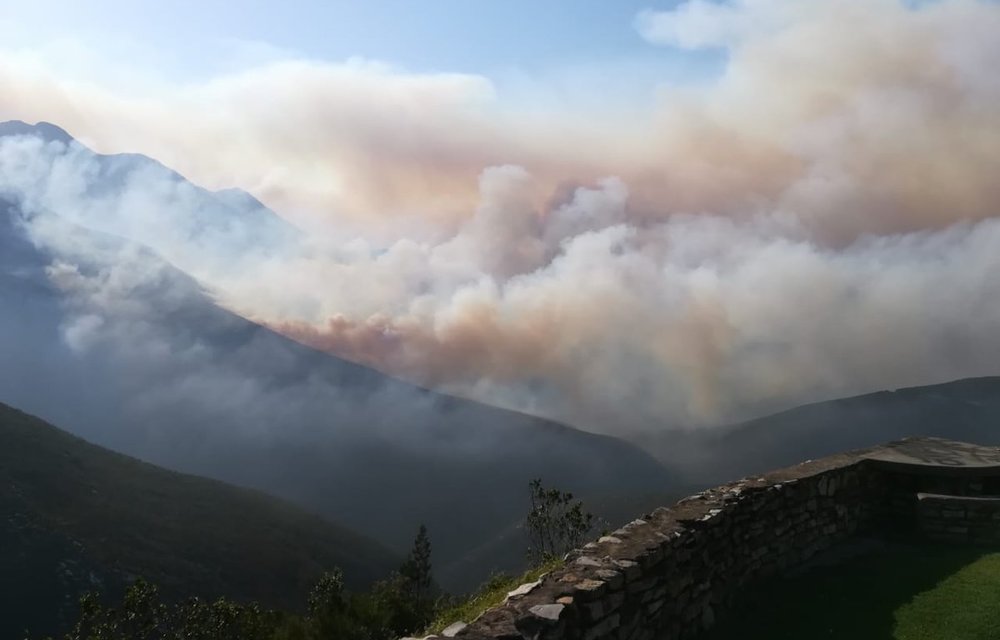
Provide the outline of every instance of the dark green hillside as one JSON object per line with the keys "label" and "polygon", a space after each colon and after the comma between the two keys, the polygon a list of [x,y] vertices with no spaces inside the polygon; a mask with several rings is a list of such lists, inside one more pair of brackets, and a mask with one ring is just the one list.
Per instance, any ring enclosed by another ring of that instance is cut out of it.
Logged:
{"label": "dark green hillside", "polygon": [[341,567],[349,584],[360,587],[383,576],[398,563],[385,549],[366,539],[272,497],[203,478],[172,472],[95,446],[28,415],[0,403],[0,638],[14,638],[26,627],[37,633],[51,632],[74,617],[75,600],[83,590],[102,589],[114,595],[136,575],[160,584],[167,596],[196,595],[255,599],[270,606],[299,607],[320,573],[335,566]]}
{"label": "dark green hillside", "polygon": [[1000,444],[1000,376],[956,380],[939,384],[885,391],[805,405],[731,426],[686,433],[668,431],[646,444],[663,458],[685,469],[689,481],[707,486],[732,479],[798,463],[804,459],[823,457],[840,451],[868,447],[909,436],[931,436],[985,444]]}

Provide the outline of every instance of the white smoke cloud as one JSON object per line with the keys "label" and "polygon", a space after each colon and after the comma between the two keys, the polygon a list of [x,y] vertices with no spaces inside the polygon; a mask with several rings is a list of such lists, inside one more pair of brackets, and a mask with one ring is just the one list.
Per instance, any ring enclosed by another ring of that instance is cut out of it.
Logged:
{"label": "white smoke cloud", "polygon": [[802,12],[802,7],[792,3],[769,0],[738,0],[734,2],[713,2],[706,0],[689,0],[668,11],[643,10],[636,18],[635,25],[640,34],[651,43],[693,50],[708,48],[727,48],[762,31],[773,30],[788,22],[790,14]]}
{"label": "white smoke cloud", "polygon": [[[487,78],[462,75],[418,75],[371,63],[285,62],[142,100],[92,87],[72,87],[56,78],[28,78],[14,65],[0,65],[0,81],[19,90],[0,96],[0,114],[58,121],[102,150],[144,150],[209,186],[240,184],[284,212],[310,211],[324,231],[260,249],[250,223],[207,236],[197,224],[196,202],[158,173],[129,175],[122,190],[96,195],[86,193],[87,160],[53,156],[49,183],[21,186],[36,208],[78,211],[77,222],[147,244],[205,284],[224,304],[318,347],[430,385],[616,433],[725,422],[820,398],[998,372],[1000,330],[1000,84],[991,68],[1000,57],[1000,6],[972,0],[948,0],[912,7],[891,0],[801,3],[753,0],[715,4],[694,0],[669,11],[640,13],[635,26],[651,42],[685,48],[724,47],[729,58],[725,74],[710,86],[665,91],[655,109],[639,118],[589,122],[580,111],[528,116],[506,111]],[[92,327],[83,320],[73,335],[82,341]],[[17,159],[2,174],[18,176]]]}

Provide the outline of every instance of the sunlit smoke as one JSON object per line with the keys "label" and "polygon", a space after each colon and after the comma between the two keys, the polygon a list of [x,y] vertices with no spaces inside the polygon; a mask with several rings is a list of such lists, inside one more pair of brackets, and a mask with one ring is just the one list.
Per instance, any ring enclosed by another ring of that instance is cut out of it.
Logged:
{"label": "sunlit smoke", "polygon": [[[134,97],[25,72],[23,63],[0,63],[0,82],[17,90],[0,95],[0,116],[53,120],[99,150],[147,152],[209,187],[241,185],[307,229],[307,234],[285,233],[248,218],[208,233],[182,193],[161,175],[131,174],[115,191],[88,193],[89,159],[54,148],[24,180],[5,164],[6,181],[39,210],[69,211],[75,222],[144,243],[206,285],[223,304],[313,346],[425,384],[614,433],[715,424],[826,397],[997,372],[1000,350],[1000,115],[1000,5],[972,0],[947,0],[910,6],[893,0],[790,2],[751,0],[717,3],[694,0],[669,11],[641,13],[635,27],[650,43],[681,48],[719,48],[729,56],[724,75],[704,87],[666,87],[643,117],[592,121],[581,111],[527,116],[507,109],[486,77],[411,73],[374,63],[285,62],[161,95]],[[39,242],[51,242],[40,217],[32,224]]]}

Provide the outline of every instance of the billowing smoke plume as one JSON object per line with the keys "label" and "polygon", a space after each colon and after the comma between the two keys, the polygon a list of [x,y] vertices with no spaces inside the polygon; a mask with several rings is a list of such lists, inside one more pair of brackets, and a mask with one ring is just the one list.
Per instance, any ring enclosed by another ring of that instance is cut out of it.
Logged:
{"label": "billowing smoke plume", "polygon": [[156,211],[156,205],[124,206],[110,193],[94,211],[120,211],[97,227],[142,241],[209,287],[224,304],[308,343],[418,382],[564,419],[595,430],[620,432],[725,422],[818,398],[997,372],[1000,359],[1000,160],[1000,5],[973,0],[905,4],[894,0],[738,1],[718,4],[692,0],[671,11],[640,13],[635,27],[650,43],[683,48],[718,48],[728,56],[724,75],[703,86],[665,87],[644,115],[592,121],[585,112],[519,113],[505,108],[486,79],[473,76],[411,74],[378,65],[283,62],[163,96],[132,97],[25,74],[19,64],[0,64],[0,82],[18,89],[0,96],[0,115],[58,121],[99,149],[148,152],[210,187],[240,184],[313,232],[247,251],[246,243],[192,242],[171,227],[153,234],[137,210]]}

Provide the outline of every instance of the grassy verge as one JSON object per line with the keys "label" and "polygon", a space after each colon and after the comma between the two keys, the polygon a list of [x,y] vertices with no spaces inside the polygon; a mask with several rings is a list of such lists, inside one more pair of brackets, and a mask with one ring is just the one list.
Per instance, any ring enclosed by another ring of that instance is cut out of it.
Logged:
{"label": "grassy verge", "polygon": [[807,640],[811,638],[865,640],[1000,640],[1000,553],[990,549],[976,549],[931,545],[916,545],[886,548],[832,567],[819,568],[758,590],[726,618],[724,623],[711,636],[712,640]]}
{"label": "grassy verge", "polygon": [[557,557],[527,571],[519,576],[511,576],[504,574],[497,575],[492,578],[473,594],[442,610],[423,635],[438,634],[451,624],[459,621],[470,622],[487,610],[504,602],[507,593],[522,584],[536,581],[544,574],[548,573],[563,564],[563,560]]}
{"label": "grassy verge", "polygon": [[940,638],[950,638],[958,640],[983,640],[1000,638],[1000,553],[990,553],[982,556],[941,581],[933,588],[918,594],[909,602],[895,611],[895,636],[901,640],[932,640]]}

